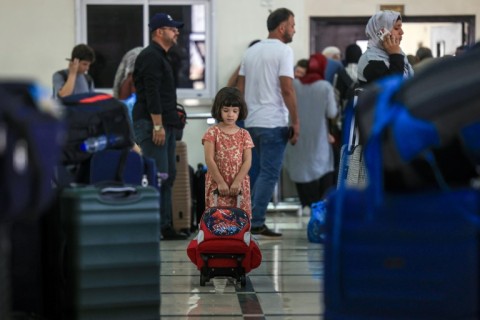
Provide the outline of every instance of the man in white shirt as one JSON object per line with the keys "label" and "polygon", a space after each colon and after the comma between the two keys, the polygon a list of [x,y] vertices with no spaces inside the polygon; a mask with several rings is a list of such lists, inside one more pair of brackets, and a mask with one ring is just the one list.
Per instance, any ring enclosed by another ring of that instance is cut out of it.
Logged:
{"label": "man in white shirt", "polygon": [[[282,234],[269,229],[265,224],[265,219],[267,208],[280,174],[287,142],[295,144],[299,134],[299,124],[295,92],[293,85],[294,71],[294,59],[292,49],[286,44],[292,41],[295,30],[295,22],[293,12],[285,8],[280,8],[271,13],[267,20],[268,38],[261,41],[247,50],[241,64],[237,86],[244,94],[249,113],[244,125],[250,133],[255,145],[253,150],[252,167],[250,174],[252,185],[252,233],[268,237],[278,237]],[[289,131],[289,116],[291,129]]]}

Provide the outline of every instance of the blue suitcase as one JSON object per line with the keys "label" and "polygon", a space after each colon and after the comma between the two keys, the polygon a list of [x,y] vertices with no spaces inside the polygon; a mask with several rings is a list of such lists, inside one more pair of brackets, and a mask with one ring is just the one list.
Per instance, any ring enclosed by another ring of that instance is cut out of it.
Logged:
{"label": "blue suitcase", "polygon": [[90,184],[102,183],[116,181],[131,185],[152,186],[160,191],[161,181],[163,176],[157,172],[155,161],[151,158],[146,157],[130,150],[116,150],[110,149],[100,151],[93,154],[90,163],[90,175],[89,180]]}
{"label": "blue suitcase", "polygon": [[390,320],[476,319],[480,316],[479,307],[479,269],[478,216],[480,212],[480,191],[471,189],[466,189],[449,192],[435,191],[427,193],[387,195],[380,206],[374,208],[368,191],[349,189],[342,194],[337,191],[327,201],[324,295],[327,320],[348,319]]}

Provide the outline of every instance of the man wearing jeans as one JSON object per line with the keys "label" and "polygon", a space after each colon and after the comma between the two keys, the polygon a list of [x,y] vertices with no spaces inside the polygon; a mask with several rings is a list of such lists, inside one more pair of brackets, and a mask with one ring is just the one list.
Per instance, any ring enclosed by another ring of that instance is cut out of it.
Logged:
{"label": "man wearing jeans", "polygon": [[[297,114],[296,96],[293,85],[294,71],[294,59],[292,49],[286,44],[292,41],[295,30],[294,13],[287,8],[280,8],[271,13],[267,20],[268,38],[247,49],[241,64],[237,87],[244,93],[249,113],[244,125],[249,131],[255,145],[253,150],[252,165],[250,172],[252,188],[252,233],[268,237],[278,237],[282,235],[270,229],[265,225],[266,211],[280,174],[287,142],[295,144],[299,134],[299,122]],[[289,117],[292,130],[289,134]]]}
{"label": "man wearing jeans", "polygon": [[176,174],[176,128],[180,123],[176,107],[177,103],[176,90],[173,71],[167,56],[168,50],[177,43],[179,28],[183,27],[184,23],[175,21],[168,15],[164,13],[157,13],[151,19],[149,25],[152,42],[138,56],[135,63],[133,77],[137,95],[137,99],[132,112],[133,123],[136,141],[145,156],[154,158],[159,172],[168,173],[168,179],[162,182],[160,199],[161,228],[162,236],[164,240],[186,239],[186,235],[175,233],[172,222],[172,189]]}

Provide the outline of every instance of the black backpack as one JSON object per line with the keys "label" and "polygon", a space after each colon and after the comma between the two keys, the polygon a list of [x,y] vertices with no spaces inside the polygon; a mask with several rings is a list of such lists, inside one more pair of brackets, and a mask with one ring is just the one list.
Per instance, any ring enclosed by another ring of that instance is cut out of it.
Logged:
{"label": "black backpack", "polygon": [[92,154],[82,150],[82,145],[87,139],[92,138],[107,137],[109,142],[105,149],[118,149],[129,148],[133,146],[133,132],[130,121],[127,108],[122,102],[105,93],[87,93],[68,96],[61,99],[61,101],[65,107],[65,115],[67,126],[67,134],[62,152],[62,164],[78,164],[90,158]]}

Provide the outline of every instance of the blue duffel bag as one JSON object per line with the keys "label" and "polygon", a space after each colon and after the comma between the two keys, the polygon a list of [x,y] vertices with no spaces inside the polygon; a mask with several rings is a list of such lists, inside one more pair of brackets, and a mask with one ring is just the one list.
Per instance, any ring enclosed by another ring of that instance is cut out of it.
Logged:
{"label": "blue duffel bag", "polygon": [[[369,183],[365,190],[348,188],[343,184],[327,198],[324,288],[325,319],[390,320],[478,319],[480,315],[479,304],[479,270],[480,190],[467,186],[459,188],[449,188],[437,167],[438,186],[414,191],[391,192],[384,189],[383,164],[382,150],[385,132],[398,117],[404,107],[399,104],[389,105],[390,97],[398,87],[400,80],[396,78],[389,78],[380,83],[383,90],[378,99],[372,131],[365,145],[365,160]],[[425,148],[426,158],[430,157],[428,148]],[[435,160],[431,165],[435,169]]]}
{"label": "blue duffel bag", "polygon": [[[382,152],[385,189],[392,191],[400,191],[429,188],[438,186],[437,176],[431,165],[431,159],[425,158],[426,152],[435,157],[436,167],[442,174],[443,179],[452,187],[464,187],[469,185],[472,178],[477,177],[477,168],[480,164],[479,159],[474,155],[480,153],[479,138],[468,140],[468,135],[476,137],[480,136],[480,59],[480,46],[458,57],[438,59],[413,77],[406,80],[401,79],[394,84],[395,88],[385,102],[389,109],[398,104],[403,107],[397,108],[382,138]],[[377,100],[385,88],[385,83],[376,82],[365,87],[358,101],[356,118],[358,123],[360,143],[364,147],[369,140],[376,121],[374,117],[378,106]]]}

